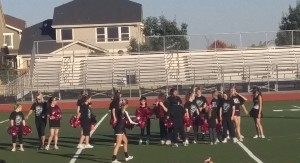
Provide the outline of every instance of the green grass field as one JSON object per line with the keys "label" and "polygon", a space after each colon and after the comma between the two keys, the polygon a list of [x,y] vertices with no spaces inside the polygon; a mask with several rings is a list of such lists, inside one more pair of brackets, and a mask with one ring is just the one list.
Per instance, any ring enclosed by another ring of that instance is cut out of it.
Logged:
{"label": "green grass field", "polygon": [[[243,116],[242,121],[242,132],[245,137],[243,144],[256,156],[265,163],[298,163],[300,159],[300,130],[298,125],[300,122],[300,111],[296,110],[292,111],[289,109],[299,109],[300,105],[298,101],[280,102],[264,102],[264,114],[263,123],[265,131],[266,139],[254,139],[251,137],[255,134],[253,122],[251,118]],[[130,143],[129,148],[129,154],[133,155],[134,159],[129,162],[134,163],[190,163],[195,162],[202,163],[204,159],[211,156],[215,163],[256,163],[238,144],[230,142],[226,144],[210,145],[206,144],[200,140],[198,145],[191,144],[187,147],[180,146],[177,148],[159,145],[158,126],[158,121],[152,120],[151,132],[153,137],[150,145],[137,145],[138,141],[139,128],[135,127],[132,131],[128,131]],[[25,138],[25,152],[11,152],[11,139],[6,130],[9,122],[0,123],[0,159],[4,160],[8,163],[69,163],[73,156],[77,152],[76,146],[78,143],[80,129],[74,129],[69,126],[69,120],[74,111],[68,111],[64,112],[59,142],[60,150],[43,151],[37,150],[37,141],[33,115],[27,123],[33,127],[33,133]],[[109,124],[109,116],[107,116],[97,129],[92,137],[92,143],[96,147],[93,149],[85,149],[79,156],[75,163],[106,163],[110,162],[113,148],[113,138],[111,126]],[[98,121],[106,114],[108,110],[96,110]],[[9,113],[0,113],[0,121],[7,120]],[[124,162],[124,156],[122,148],[118,156],[120,161]],[[281,112],[275,112],[272,110],[284,110]]]}

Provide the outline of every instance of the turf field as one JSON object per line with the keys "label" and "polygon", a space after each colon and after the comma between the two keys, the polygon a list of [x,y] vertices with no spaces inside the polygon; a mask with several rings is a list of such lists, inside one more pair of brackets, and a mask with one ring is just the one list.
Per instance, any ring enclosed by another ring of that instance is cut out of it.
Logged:
{"label": "turf field", "polygon": [[[263,123],[265,131],[266,139],[254,139],[251,137],[255,134],[253,122],[251,118],[243,116],[242,121],[242,132],[245,138],[242,144],[260,160],[266,163],[298,163],[300,159],[300,129],[298,125],[300,122],[300,102],[296,101],[282,102],[279,101],[275,102],[264,102],[264,114]],[[199,144],[191,144],[187,147],[180,146],[177,148],[159,145],[158,126],[158,121],[152,119],[151,133],[152,131],[152,140],[150,145],[137,145],[139,138],[138,139],[139,128],[135,127],[132,131],[128,131],[130,143],[129,148],[129,153],[135,157],[130,163],[191,163],[195,162],[202,163],[204,159],[211,156],[215,163],[253,163],[257,162],[246,153],[240,145],[230,142],[226,144],[210,145],[205,143],[205,141],[199,141]],[[36,133],[34,125],[34,117],[32,116],[28,122],[33,128],[33,134],[24,138],[25,152],[10,152],[11,146],[11,138],[6,132],[8,122],[2,122],[7,119],[9,113],[0,113],[0,160],[4,160],[8,163],[69,163],[78,149],[75,148],[78,143],[80,129],[74,129],[69,126],[69,118],[75,112],[69,111],[64,112],[59,142],[60,150],[41,151],[37,150],[37,144]],[[110,162],[113,148],[113,139],[112,130],[109,124],[109,116],[107,116],[99,126],[92,136],[92,143],[96,147],[93,149],[84,149],[76,160],[76,163],[106,163]],[[107,110],[96,110],[98,122],[107,112]],[[124,162],[124,156],[122,148],[118,157],[120,161]]]}

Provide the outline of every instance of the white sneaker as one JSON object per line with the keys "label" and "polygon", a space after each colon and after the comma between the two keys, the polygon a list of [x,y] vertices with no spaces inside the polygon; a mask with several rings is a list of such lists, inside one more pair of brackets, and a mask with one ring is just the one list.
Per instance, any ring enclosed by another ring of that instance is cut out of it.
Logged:
{"label": "white sneaker", "polygon": [[252,138],[256,139],[260,136],[256,135]]}
{"label": "white sneaker", "polygon": [[166,143],[166,145],[171,145],[171,141],[169,140],[167,140]]}
{"label": "white sneaker", "polygon": [[193,144],[197,144],[197,140],[196,142],[194,139]]}
{"label": "white sneaker", "polygon": [[90,149],[95,147],[89,144],[88,144],[84,146],[86,147],[84,148]]}
{"label": "white sneaker", "polygon": [[260,135],[262,136],[260,137],[264,139],[266,137],[264,135]]}
{"label": "white sneaker", "polygon": [[213,142],[210,142],[210,145],[213,145]]}
{"label": "white sneaker", "polygon": [[218,140],[217,138],[215,143],[220,143],[219,138]]}
{"label": "white sneaker", "polygon": [[77,147],[79,149],[84,149],[85,148],[84,144],[78,144]]}
{"label": "white sneaker", "polygon": [[227,139],[230,140],[230,136],[227,136]]}
{"label": "white sneaker", "polygon": [[19,148],[19,151],[24,152],[24,148]]}
{"label": "white sneaker", "polygon": [[49,150],[50,148],[50,146],[48,144],[45,148],[45,150]]}
{"label": "white sneaker", "polygon": [[129,156],[126,158],[125,159],[126,162],[133,159],[133,156]]}
{"label": "white sneaker", "polygon": [[117,160],[112,161],[112,163],[122,163],[116,159]]}
{"label": "white sneaker", "polygon": [[244,139],[244,136],[242,135],[240,135],[240,138]]}
{"label": "white sneaker", "polygon": [[183,142],[183,146],[186,146],[184,147],[188,146],[188,143],[187,142]]}
{"label": "white sneaker", "polygon": [[238,141],[243,142],[243,139],[241,138],[238,139],[240,140]]}
{"label": "white sneaker", "polygon": [[214,143],[215,145],[219,143],[220,142],[216,141]]}
{"label": "white sneaker", "polygon": [[233,139],[233,143],[237,143],[238,142],[237,138],[234,137]]}
{"label": "white sneaker", "polygon": [[139,141],[139,145],[142,145],[143,142],[141,138]]}
{"label": "white sneaker", "polygon": [[188,146],[189,142],[187,139],[186,139],[184,143],[186,143]]}
{"label": "white sneaker", "polygon": [[174,146],[172,147],[178,147],[178,144],[176,143],[172,145]]}
{"label": "white sneaker", "polygon": [[163,140],[161,140],[161,145],[164,145],[165,143],[165,141]]}
{"label": "white sneaker", "polygon": [[55,150],[58,150],[59,148],[56,144],[54,147]]}
{"label": "white sneaker", "polygon": [[227,143],[227,138],[226,138],[221,142],[223,143]]}
{"label": "white sneaker", "polygon": [[145,143],[147,144],[145,145],[149,145],[149,139],[147,139]]}
{"label": "white sneaker", "polygon": [[14,148],[10,151],[15,152],[16,150],[16,148]]}

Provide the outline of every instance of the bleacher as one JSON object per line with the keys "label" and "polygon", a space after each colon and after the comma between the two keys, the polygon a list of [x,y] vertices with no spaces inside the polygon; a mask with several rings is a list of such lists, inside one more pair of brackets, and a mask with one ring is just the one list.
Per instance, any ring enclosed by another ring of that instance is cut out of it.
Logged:
{"label": "bleacher", "polygon": [[239,50],[229,51],[220,51],[179,53],[153,54],[149,54],[126,56],[81,56],[72,58],[60,57],[48,57],[40,58],[37,54],[35,57],[35,62],[32,74],[32,90],[84,89],[108,90],[114,87],[149,88],[157,88],[169,85],[218,84],[227,83],[233,83],[262,82],[295,80],[299,72],[298,59],[300,56],[300,48],[288,48],[286,49]]}

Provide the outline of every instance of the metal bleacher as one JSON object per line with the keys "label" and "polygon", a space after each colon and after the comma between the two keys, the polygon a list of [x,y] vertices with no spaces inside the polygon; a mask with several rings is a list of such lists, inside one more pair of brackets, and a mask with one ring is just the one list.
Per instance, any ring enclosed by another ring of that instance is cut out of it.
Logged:
{"label": "metal bleacher", "polygon": [[157,88],[169,85],[218,84],[227,83],[284,81],[297,79],[299,74],[298,58],[300,57],[300,48],[282,48],[280,49],[268,49],[217,51],[193,52],[185,52],[179,53],[175,52],[171,52],[164,54],[147,54],[135,55],[113,56],[80,56],[71,58],[59,56],[42,58],[39,58],[37,53],[34,59],[34,66],[31,77],[32,83],[31,90],[41,90],[76,89],[84,89],[108,90],[115,87],[150,88]]}

